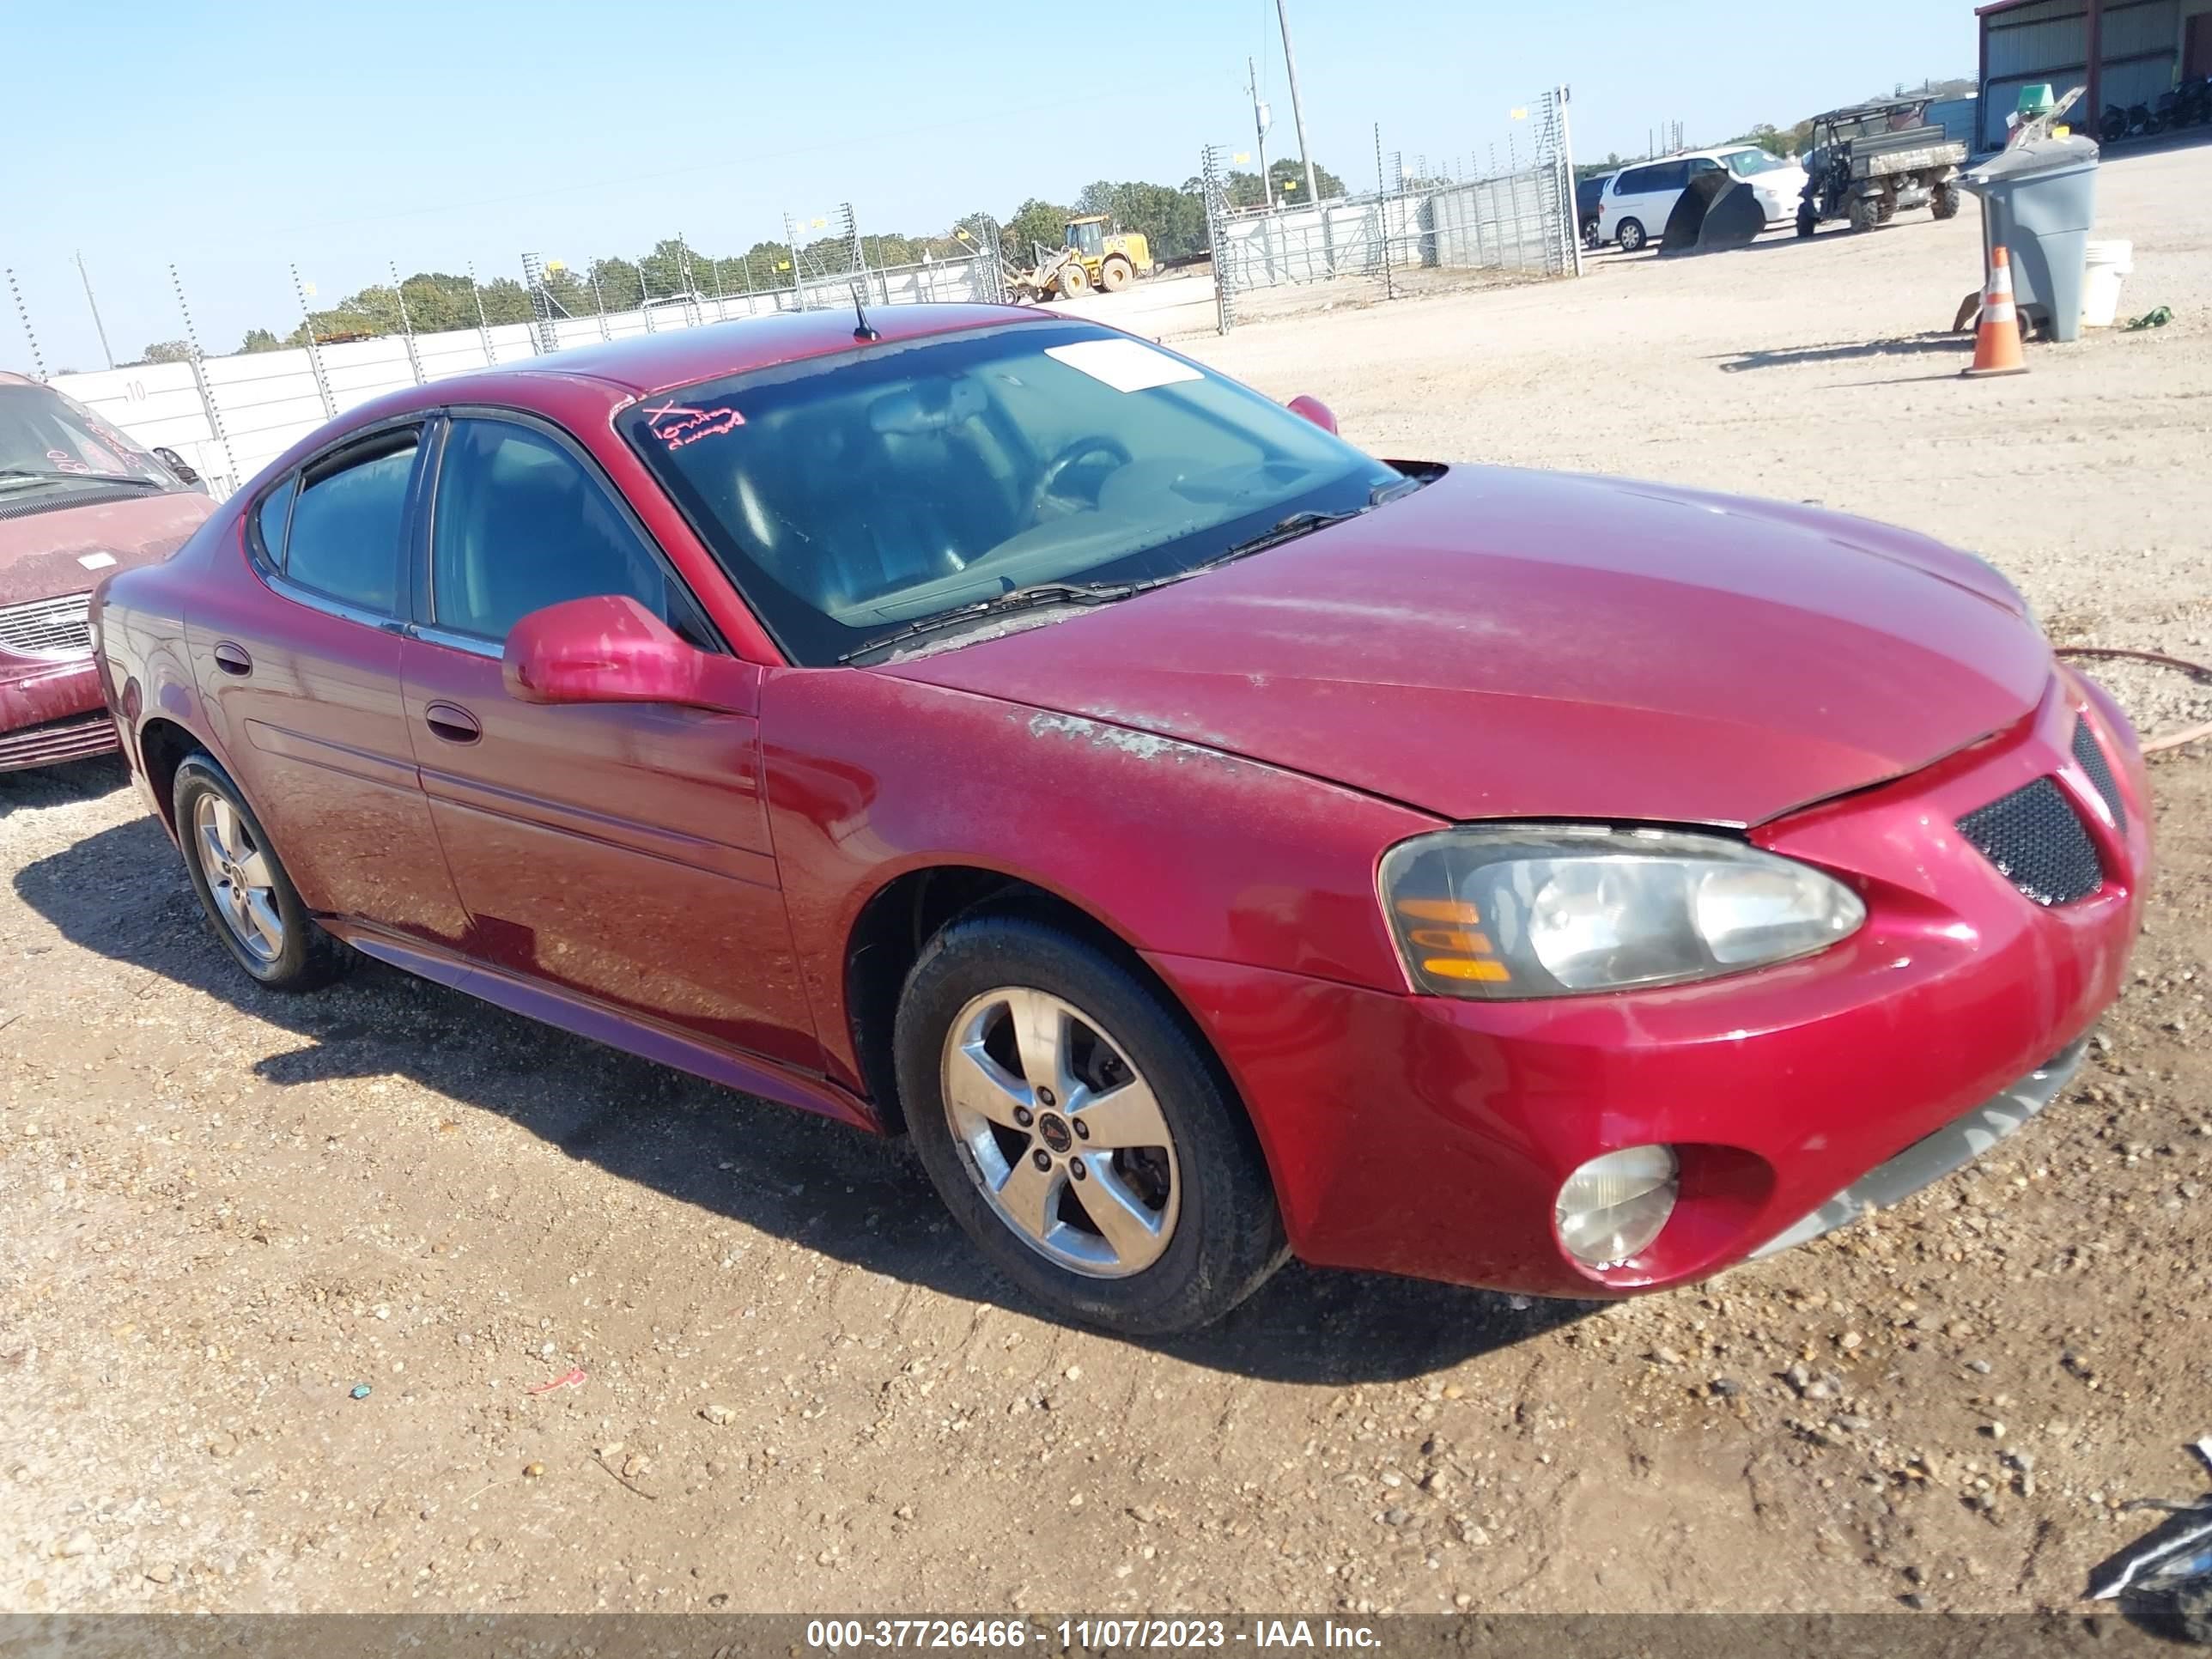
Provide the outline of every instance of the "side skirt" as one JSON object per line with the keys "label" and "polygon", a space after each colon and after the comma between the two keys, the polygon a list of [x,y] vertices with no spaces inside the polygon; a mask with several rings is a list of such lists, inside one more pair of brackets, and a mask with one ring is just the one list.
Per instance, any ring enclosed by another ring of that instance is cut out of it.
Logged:
{"label": "side skirt", "polygon": [[827,1079],[787,1070],[761,1059],[738,1055],[662,1024],[635,1015],[354,922],[319,919],[327,931],[361,952],[404,971],[520,1015],[750,1095],[814,1113],[874,1133],[882,1133],[882,1123],[869,1103]]}

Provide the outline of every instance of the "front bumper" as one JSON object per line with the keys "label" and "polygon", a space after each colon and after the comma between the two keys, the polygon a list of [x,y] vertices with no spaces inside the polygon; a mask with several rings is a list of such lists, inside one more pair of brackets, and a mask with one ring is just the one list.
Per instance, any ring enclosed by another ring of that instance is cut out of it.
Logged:
{"label": "front bumper", "polygon": [[[2142,764],[2123,718],[2094,689],[2062,675],[2042,708],[2015,728],[1911,777],[1762,827],[1751,839],[1849,879],[1868,902],[1869,921],[1852,939],[1815,957],[1702,985],[1553,1001],[1481,1003],[1392,994],[1218,962],[1152,957],[1214,1042],[1253,1113],[1294,1249],[1306,1261],[1547,1295],[1603,1298],[1690,1282],[1823,1231],[1953,1170],[2032,1113],[2002,1098],[2020,1088],[2058,1092],[2051,1056],[2066,1060],[2119,991],[2138,927],[2151,855]],[[1615,1268],[1586,1268],[1558,1245],[1552,1207],[1562,1181],[1591,1157],[1651,1142],[1675,1146],[1681,1163],[1680,1202],[1649,1250]],[[2027,897],[1955,829],[1960,817],[2045,775],[2058,781],[2099,848],[2105,884],[2079,902],[2045,908]],[[2085,707],[2105,740],[2127,810],[2124,830],[2102,804],[2069,747]]]}
{"label": "front bumper", "polygon": [[1879,1165],[1755,1251],[1753,1258],[1763,1258],[1817,1238],[1909,1197],[1961,1169],[2021,1129],[2063,1093],[2078,1071],[2089,1043],[2084,1037],[2011,1086]]}
{"label": "front bumper", "polygon": [[100,681],[92,659],[52,663],[0,657],[0,771],[43,766],[112,750],[117,746],[116,729],[105,708]]}

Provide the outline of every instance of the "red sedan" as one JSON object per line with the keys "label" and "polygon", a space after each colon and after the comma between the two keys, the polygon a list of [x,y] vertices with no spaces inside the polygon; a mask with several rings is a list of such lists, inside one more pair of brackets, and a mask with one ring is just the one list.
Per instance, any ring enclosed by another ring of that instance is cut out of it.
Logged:
{"label": "red sedan", "polygon": [[2015,589],[1973,555],[1833,513],[1612,480],[1369,458],[1304,400],[1293,411],[1149,343],[1035,310],[908,307],[868,328],[823,312],[641,338],[408,392],[351,413],[282,457],[166,564],[113,577],[97,606],[101,664],[126,751],[225,947],[264,986],[309,988],[357,950],[485,1000],[770,1098],[912,1139],[944,1201],[1003,1274],[1060,1314],[1131,1333],[1188,1329],[1234,1307],[1285,1257],[1573,1297],[1676,1285],[1823,1231],[1955,1169],[2051,1100],[2124,973],[2150,865],[2145,774],[2127,721],[2096,686],[2057,665]]}
{"label": "red sedan", "polygon": [[117,730],[105,711],[91,645],[88,611],[92,590],[107,572],[155,562],[176,551],[209,515],[212,505],[192,472],[171,453],[149,453],[88,410],[46,385],[0,370],[0,772],[41,767],[105,752],[115,747]]}

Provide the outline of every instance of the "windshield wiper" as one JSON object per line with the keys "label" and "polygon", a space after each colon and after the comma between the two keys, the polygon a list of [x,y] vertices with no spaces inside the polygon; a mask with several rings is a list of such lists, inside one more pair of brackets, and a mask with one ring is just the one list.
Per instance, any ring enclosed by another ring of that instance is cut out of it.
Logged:
{"label": "windshield wiper", "polygon": [[1332,513],[1309,509],[1291,514],[1258,534],[1231,545],[1212,558],[1194,568],[1184,574],[1211,569],[1308,535],[1317,530],[1356,518],[1367,509],[1362,508]]}
{"label": "windshield wiper", "polygon": [[876,638],[840,656],[839,662],[848,662],[884,647],[945,628],[992,616],[1056,605],[1089,605],[1114,602],[1139,591],[1140,583],[1069,583],[1054,581],[1014,588],[993,597],[929,616]]}
{"label": "windshield wiper", "polygon": [[1303,537],[1318,530],[1357,518],[1368,511],[1421,487],[1421,480],[1409,477],[1389,480],[1371,489],[1365,507],[1332,512],[1305,508],[1285,516],[1267,530],[1229,547],[1216,556],[1166,580],[1171,580],[1212,568]]}
{"label": "windshield wiper", "polygon": [[169,486],[158,481],[131,475],[91,471],[79,472],[40,469],[0,467],[0,478],[18,478],[54,481],[78,481],[90,483],[130,484],[149,489],[166,489]]}

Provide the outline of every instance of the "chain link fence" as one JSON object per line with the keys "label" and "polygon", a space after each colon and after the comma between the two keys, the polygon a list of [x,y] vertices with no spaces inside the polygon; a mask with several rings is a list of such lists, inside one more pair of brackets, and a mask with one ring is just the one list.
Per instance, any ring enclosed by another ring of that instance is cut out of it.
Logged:
{"label": "chain link fence", "polygon": [[1384,153],[1380,128],[1375,129],[1376,190],[1310,204],[1231,205],[1229,180],[1234,154],[1228,146],[1209,146],[1201,153],[1200,177],[1209,229],[1218,329],[1223,332],[1269,307],[1267,292],[1316,284],[1341,285],[1331,298],[1385,299],[1441,287],[1579,276],[1581,259],[1566,91],[1559,88],[1514,113],[1528,128],[1509,141],[1503,167],[1492,145],[1487,169],[1472,157],[1449,160],[1431,173],[1427,158]]}
{"label": "chain link fence", "polygon": [[954,256],[886,264],[881,240],[863,235],[849,204],[817,218],[785,217],[784,258],[708,258],[694,254],[681,234],[647,257],[621,267],[628,294],[607,295],[599,261],[578,274],[538,252],[520,256],[521,300],[512,280],[503,284],[504,313],[526,313],[526,320],[492,321],[473,265],[466,268],[467,302],[440,328],[422,330],[408,296],[427,297],[421,278],[402,284],[397,264],[389,264],[391,313],[364,327],[332,326],[295,264],[287,270],[301,319],[285,344],[263,331],[256,349],[216,356],[204,350],[182,274],[172,264],[162,272],[181,333],[162,358],[99,370],[50,372],[27,285],[13,268],[2,273],[28,351],[30,369],[145,446],[173,448],[223,497],[324,422],[384,393],[586,344],[789,311],[852,308],[856,291],[869,306],[1005,300],[996,224],[977,226]]}

